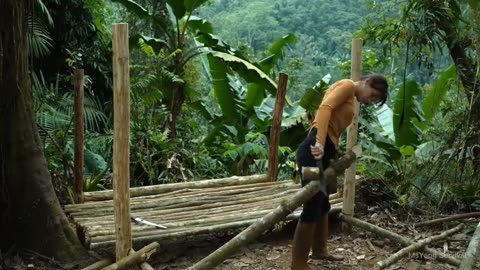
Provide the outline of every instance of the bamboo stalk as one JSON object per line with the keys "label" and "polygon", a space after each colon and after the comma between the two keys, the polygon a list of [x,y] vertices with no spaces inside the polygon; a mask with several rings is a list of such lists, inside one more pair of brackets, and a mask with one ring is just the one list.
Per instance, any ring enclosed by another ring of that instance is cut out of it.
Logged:
{"label": "bamboo stalk", "polygon": [[[342,212],[346,215],[353,216],[354,212],[355,188],[356,162],[355,162],[346,170],[345,174],[343,194],[343,200],[344,202]],[[358,81],[360,79],[362,71],[362,45],[363,41],[359,38],[355,38],[352,42],[352,50],[351,75],[351,79],[354,81]],[[355,107],[353,119],[347,131],[347,145],[346,149],[347,151],[351,150],[357,144],[358,126],[358,119],[360,106],[358,101],[354,98]]]}
{"label": "bamboo stalk", "polygon": [[[394,241],[399,243],[404,246],[408,246],[416,243],[410,239],[397,234],[393,232],[389,231],[377,226],[353,217],[342,214],[341,213],[338,217],[344,221],[350,224],[371,232],[375,233],[382,237],[388,238]],[[455,266],[457,266],[461,263],[458,260],[452,257],[445,254],[440,253],[433,249],[427,247],[423,247],[424,251],[434,255],[435,258],[439,260]]]}
{"label": "bamboo stalk", "polygon": [[108,258],[105,258],[87,267],[80,269],[83,270],[98,270],[103,268],[111,264],[112,264],[112,260]]}
{"label": "bamboo stalk", "polygon": [[[205,193],[185,196],[180,196],[173,198],[160,198],[136,200],[130,204],[132,209],[136,210],[141,209],[164,208],[169,205],[178,205],[186,203],[191,206],[205,204],[207,199],[209,201],[223,202],[221,201],[227,202],[237,200],[252,198],[264,197],[268,198],[280,193],[285,194],[294,192],[299,189],[297,188],[284,187],[280,186],[278,188],[268,189],[242,194],[225,194],[217,195]],[[85,212],[89,213],[92,211],[98,211],[105,212],[106,209],[113,209],[111,203],[98,202],[98,203],[89,205],[88,207],[73,207],[66,211],[68,214]]]}
{"label": "bamboo stalk", "polygon": [[103,269],[106,270],[116,270],[129,269],[134,266],[146,261],[154,252],[156,252],[159,247],[159,245],[157,242],[153,242],[136,252],[134,252],[123,258],[115,263],[108,266]]}
{"label": "bamboo stalk", "polygon": [[113,25],[113,81],[114,103],[114,128],[113,151],[113,170],[114,190],[109,192],[114,200],[114,206],[117,242],[116,247],[116,260],[118,261],[127,256],[132,246],[131,237],[129,179],[129,159],[130,155],[129,148],[130,118],[130,96],[129,63],[128,30],[128,24],[122,23]]}
{"label": "bamboo stalk", "polygon": [[478,259],[480,251],[480,223],[479,223],[471,239],[463,259],[460,264],[458,270],[469,270],[474,269],[475,265],[475,261]]}
{"label": "bamboo stalk", "polygon": [[[180,231],[166,234],[155,234],[137,237],[133,239],[134,243],[137,244],[145,243],[149,241],[161,241],[168,240],[172,241],[179,240],[184,241],[186,237],[196,236],[198,237],[202,235],[221,232],[249,226],[259,219],[249,219],[251,220],[234,221],[234,222],[219,224],[203,227],[198,227],[187,230]],[[98,241],[92,240],[91,244],[91,248],[97,249],[98,248],[105,248],[114,245],[114,240]],[[286,220],[293,220],[298,219],[302,211],[297,211],[287,216]],[[330,213],[332,214],[341,212],[341,206],[336,206],[331,208]]]}
{"label": "bamboo stalk", "polygon": [[[207,196],[211,194],[222,195],[240,193],[256,193],[267,192],[284,188],[285,189],[295,189],[301,186],[289,181],[284,181],[282,182],[266,182],[251,184],[236,186],[231,186],[215,188],[191,189],[185,189],[154,195],[140,196],[131,198],[131,204],[142,203],[146,200],[151,201],[156,199],[163,200],[168,200],[172,197],[178,198],[182,198],[203,196]],[[101,205],[109,206],[113,205],[111,200],[104,201],[91,201],[84,204],[73,204],[65,205],[65,212],[71,212],[77,209],[83,209],[96,208]]]}
{"label": "bamboo stalk", "polygon": [[399,260],[404,257],[408,255],[412,252],[423,248],[430,243],[444,239],[453,234],[461,230],[464,226],[462,223],[457,226],[449,230],[445,231],[438,235],[432,236],[421,240],[400,250],[386,259],[382,261],[375,263],[373,269],[376,270],[380,270],[392,265]]}
{"label": "bamboo stalk", "polygon": [[288,79],[288,75],[284,73],[280,73],[279,78],[278,89],[275,101],[273,118],[272,122],[272,126],[270,132],[269,150],[268,167],[268,171],[267,175],[268,181],[272,182],[277,180],[278,172],[278,151],[280,136],[281,125],[284,103],[285,105],[285,99]]}
{"label": "bamboo stalk", "polygon": [[420,222],[415,224],[414,226],[417,228],[418,227],[427,226],[439,223],[444,223],[444,222],[456,220],[469,218],[476,217],[480,217],[480,212],[472,212],[470,213],[466,213],[449,216],[431,220],[427,221]]}
{"label": "bamboo stalk", "polygon": [[[269,201],[264,202],[266,203],[257,202],[246,204],[224,206],[216,208],[210,208],[199,210],[197,206],[196,209],[179,211],[177,209],[173,209],[167,213],[161,210],[144,212],[132,212],[132,216],[136,217],[140,217],[144,219],[150,219],[155,218],[164,221],[175,219],[180,219],[184,218],[188,219],[194,216],[197,218],[204,216],[211,216],[216,214],[240,211],[243,212],[247,209],[254,209],[259,208],[264,209],[268,209],[272,208],[280,202],[291,196],[283,197]],[[80,223],[85,225],[98,224],[104,224],[109,223],[113,221],[113,215],[105,216],[100,221],[96,216],[95,218],[81,219],[75,219],[75,222]]]}
{"label": "bamboo stalk", "polygon": [[[246,176],[235,176],[226,178],[206,180],[187,182],[167,184],[146,186],[142,187],[135,187],[130,189],[131,197],[145,196],[148,195],[160,194],[177,190],[187,188],[195,188],[218,187],[232,185],[238,185],[262,182],[267,179],[265,174],[260,175]],[[85,201],[111,200],[113,197],[113,192],[110,190],[104,190],[106,191],[85,192]]]}
{"label": "bamboo stalk", "polygon": [[[263,216],[262,211],[252,211],[249,215],[245,215],[245,213],[238,212],[231,215],[230,216],[222,215],[213,216],[208,219],[204,218],[200,220],[203,220],[197,224],[189,220],[181,220],[176,223],[163,223],[164,225],[168,225],[168,230],[159,230],[153,227],[146,226],[142,225],[137,225],[133,226],[133,233],[134,237],[138,237],[140,235],[145,235],[142,233],[151,234],[167,234],[174,231],[185,230],[195,227],[202,226],[214,225],[220,223],[227,223],[233,220],[240,220],[256,218]],[[103,224],[98,226],[94,225],[87,226],[87,232],[90,237],[111,236],[114,232],[112,223],[107,225]],[[336,208],[341,207],[341,203],[335,204],[330,208]],[[155,220],[148,220],[153,222],[160,223],[159,221]],[[274,208],[270,210],[265,210],[267,213],[273,210]],[[300,208],[295,211],[301,212]]]}
{"label": "bamboo stalk", "polygon": [[[162,211],[162,213],[169,213],[178,209],[182,211],[189,211],[228,206],[255,203],[260,203],[291,196],[295,193],[295,190],[288,190],[281,192],[271,192],[275,194],[252,196],[246,196],[245,198],[239,197],[234,197],[224,201],[210,202],[199,199],[192,198],[192,199],[186,201],[188,205],[184,205],[185,201],[181,203],[165,205],[154,201],[146,201],[142,203],[131,207],[132,212],[139,213],[145,212]],[[69,215],[74,218],[94,218],[98,216],[105,216],[112,213],[112,206],[106,207],[97,206],[99,207],[77,212],[70,212]],[[333,195],[329,200],[336,199]]]}

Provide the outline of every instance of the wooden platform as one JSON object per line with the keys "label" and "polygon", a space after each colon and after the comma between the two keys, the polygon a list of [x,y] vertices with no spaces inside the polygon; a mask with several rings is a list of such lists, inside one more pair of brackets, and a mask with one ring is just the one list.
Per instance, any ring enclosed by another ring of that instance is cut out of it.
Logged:
{"label": "wooden platform", "polygon": [[[300,185],[291,181],[265,182],[266,175],[255,175],[257,176],[238,177],[159,185],[131,189],[131,215],[152,222],[164,225],[168,228],[164,230],[149,226],[132,222],[133,242],[138,244],[154,241],[171,240],[175,241],[182,240],[186,237],[203,235],[215,232],[219,232],[248,226],[277,207],[283,201],[288,199],[300,190]],[[91,248],[114,246],[115,236],[112,190],[95,192],[85,193],[86,202],[82,204],[65,206],[66,215],[78,226],[82,227],[89,239]],[[332,207],[332,212],[340,212],[342,199],[335,194],[330,196]],[[287,220],[297,219],[301,211],[301,207],[287,217]]]}

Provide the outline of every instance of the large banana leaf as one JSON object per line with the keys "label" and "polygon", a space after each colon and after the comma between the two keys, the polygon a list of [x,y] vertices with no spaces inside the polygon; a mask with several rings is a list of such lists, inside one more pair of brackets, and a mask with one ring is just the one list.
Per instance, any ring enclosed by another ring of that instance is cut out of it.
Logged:
{"label": "large banana leaf", "polygon": [[425,121],[421,123],[420,122],[416,123],[419,127],[423,129],[426,127],[426,123],[428,123],[436,113],[438,111],[441,102],[445,96],[448,90],[456,79],[456,69],[455,65],[452,65],[444,71],[443,71],[434,85],[427,95],[422,104],[422,108],[425,115],[424,114]]}
{"label": "large banana leaf", "polygon": [[183,0],[167,0],[168,5],[170,6],[174,14],[177,19],[181,19],[184,16],[186,12],[186,8]]}
{"label": "large banana leaf", "polygon": [[213,33],[213,27],[211,23],[201,18],[195,16],[191,16],[188,23],[189,28],[195,32],[200,31],[198,32],[209,33]]}
{"label": "large banana leaf", "polygon": [[[283,109],[282,120],[281,126],[285,128],[289,128],[293,126],[302,121],[305,115],[305,109],[300,106],[297,103],[292,106],[289,106]],[[262,102],[260,106],[255,107],[255,113],[258,119],[264,122],[266,125],[271,126],[271,122],[273,118],[273,114],[275,106],[276,98],[272,96],[269,96]]]}
{"label": "large banana leaf", "polygon": [[393,112],[391,108],[385,104],[377,111],[377,118],[382,128],[381,135],[383,135],[387,137],[393,142],[395,141],[395,136],[393,124]]}
{"label": "large banana leaf", "polygon": [[[276,41],[270,46],[269,51],[272,54],[257,63],[262,71],[268,74],[274,66],[278,61],[278,60],[283,58],[283,48],[289,44],[292,44],[296,42],[296,36],[292,34],[287,34],[289,35],[284,36]],[[264,98],[266,94],[265,89],[262,85],[255,83],[251,83],[248,87],[246,98],[246,106],[247,110],[251,109],[255,106],[259,106]]]}
{"label": "large banana leaf", "polygon": [[116,2],[122,4],[128,11],[133,13],[142,19],[146,18],[150,18],[152,16],[151,12],[150,14],[147,9],[146,9],[142,6],[134,1],[130,0],[112,0],[112,2]]}
{"label": "large banana leaf", "polygon": [[325,76],[316,84],[316,85],[309,89],[307,91],[303,96],[299,103],[306,111],[311,112],[315,112],[318,108],[322,100],[325,93],[329,86],[328,84],[330,80],[331,76],[329,74]]}
{"label": "large banana leaf", "polygon": [[229,74],[231,74],[231,70],[227,64],[219,58],[215,57],[212,54],[208,55],[208,59],[210,67],[210,72],[212,76],[213,88],[215,96],[222,111],[223,115],[228,123],[233,123],[240,118],[240,114],[237,108],[237,96],[234,90],[231,86],[229,78]]}
{"label": "large banana leaf", "polygon": [[135,48],[140,48],[139,38],[140,39],[142,39],[144,43],[150,46],[154,51],[156,55],[158,55],[161,49],[166,46],[168,47],[168,43],[165,40],[157,38],[141,35],[143,34],[135,34],[129,37],[129,47],[130,49]]}
{"label": "large banana leaf", "polygon": [[[192,12],[203,4],[207,2],[209,0],[183,0],[185,9],[188,13],[192,13]],[[180,0],[169,0],[168,2],[176,1],[179,2],[183,2]]]}
{"label": "large banana leaf", "polygon": [[249,83],[258,83],[271,92],[276,93],[277,85],[270,77],[257,67],[251,63],[245,60],[233,55],[223,52],[213,51],[208,53],[210,55],[214,57],[222,60],[228,63],[230,67]]}
{"label": "large banana leaf", "polygon": [[410,145],[414,146],[419,144],[420,139],[419,138],[420,131],[413,121],[416,120],[420,122],[423,122],[422,110],[416,99],[416,97],[422,94],[419,84],[415,81],[408,81],[400,87],[394,106],[393,122],[395,135],[395,142],[398,147],[405,145]]}

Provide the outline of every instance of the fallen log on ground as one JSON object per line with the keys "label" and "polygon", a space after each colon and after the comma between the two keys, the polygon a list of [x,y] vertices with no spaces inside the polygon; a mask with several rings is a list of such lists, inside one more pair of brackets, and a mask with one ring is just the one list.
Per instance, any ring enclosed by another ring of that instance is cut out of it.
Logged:
{"label": "fallen log on ground", "polygon": [[459,266],[458,270],[469,270],[474,269],[476,259],[478,259],[480,252],[480,223],[479,223],[471,239],[467,249],[465,253],[464,258],[461,262],[460,266]]}
{"label": "fallen log on ground", "polygon": [[[395,233],[382,228],[359,219],[341,214],[339,214],[338,218],[348,223],[368,231],[375,233],[380,236],[390,239],[404,246],[408,246],[416,243],[412,240]],[[447,263],[454,266],[460,266],[460,261],[452,257],[425,246],[423,247],[423,251],[427,252],[433,255],[433,257],[440,261]]]}
{"label": "fallen log on ground", "polygon": [[380,261],[374,264],[374,270],[379,270],[384,269],[389,266],[390,266],[398,261],[402,258],[409,255],[412,252],[419,250],[423,248],[430,243],[438,241],[444,239],[453,234],[461,230],[465,226],[462,224],[460,224],[455,227],[449,230],[445,231],[438,235],[432,236],[421,240],[400,250],[394,254],[382,261]]}
{"label": "fallen log on ground", "polygon": [[[225,178],[217,179],[195,181],[178,183],[158,185],[145,186],[141,187],[135,187],[130,189],[130,196],[133,197],[151,195],[157,195],[159,194],[186,188],[219,187],[229,185],[234,185],[263,182],[267,180],[267,175],[263,174],[262,175],[242,176],[237,176]],[[85,192],[85,201],[109,200],[113,199],[113,190],[104,190],[106,191]]]}
{"label": "fallen log on ground", "polygon": [[131,253],[127,256],[112,264],[102,269],[107,270],[116,270],[129,269],[134,266],[140,264],[144,262],[155,252],[156,252],[160,245],[156,242],[154,242],[144,247],[138,251]]}
{"label": "fallen log on ground", "polygon": [[[273,226],[278,222],[282,220],[295,210],[303,203],[315,195],[321,188],[320,181],[312,181],[304,187],[288,200],[281,203],[275,210],[264,216],[239,234],[231,240],[206,257],[188,269],[193,270],[210,270],[217,266],[230,256],[241,247],[254,240],[265,231]],[[356,158],[354,153],[350,151],[337,162],[325,170],[324,174],[326,182],[338,176],[345,171]]]}
{"label": "fallen log on ground", "polygon": [[413,225],[417,228],[418,227],[419,227],[431,225],[444,222],[456,220],[469,218],[476,217],[480,217],[480,212],[472,212],[470,213],[466,213],[454,215],[426,221],[420,222]]}
{"label": "fallen log on ground", "polygon": [[84,268],[80,269],[83,270],[98,270],[103,268],[111,264],[112,264],[112,260],[108,258],[105,258],[101,260]]}

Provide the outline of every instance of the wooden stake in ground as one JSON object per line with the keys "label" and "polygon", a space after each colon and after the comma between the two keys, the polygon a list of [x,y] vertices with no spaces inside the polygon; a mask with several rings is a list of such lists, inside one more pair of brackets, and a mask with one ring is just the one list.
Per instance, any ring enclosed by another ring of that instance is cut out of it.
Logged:
{"label": "wooden stake in ground", "polygon": [[[354,212],[355,186],[356,164],[355,162],[346,170],[345,174],[343,196],[343,204],[342,213],[346,215],[353,216]],[[361,76],[362,62],[362,39],[356,38],[352,40],[352,48],[351,79],[355,81],[359,80]],[[347,151],[351,150],[357,143],[358,125],[358,119],[360,104],[355,98],[355,110],[353,119],[347,131]]]}
{"label": "wooden stake in ground", "polygon": [[84,69],[76,69],[74,73],[74,127],[75,125],[74,134],[74,199],[76,203],[84,203],[83,188],[83,180],[84,158],[84,112],[83,108],[84,104],[84,89],[83,85],[84,79]]}
{"label": "wooden stake in ground", "polygon": [[471,239],[467,249],[465,253],[464,259],[462,260],[458,270],[469,270],[474,269],[476,259],[478,259],[480,252],[480,223],[479,223]]}
{"label": "wooden stake in ground", "polygon": [[128,24],[122,23],[113,25],[113,81],[114,103],[114,128],[113,151],[113,176],[115,225],[116,235],[116,259],[117,261],[127,256],[129,251],[132,247],[132,235],[131,230],[129,188],[130,184],[129,167],[129,143],[130,121],[130,103],[129,58],[128,33]]}
{"label": "wooden stake in ground", "polygon": [[146,261],[151,255],[152,254],[158,250],[159,246],[158,242],[154,242],[135,252],[134,252],[123,258],[115,263],[103,268],[103,270],[116,270],[129,269],[134,266],[142,263]]}
{"label": "wooden stake in ground", "polygon": [[375,270],[379,270],[384,269],[398,261],[402,258],[407,256],[413,252],[419,250],[423,248],[430,243],[444,239],[453,234],[460,231],[464,226],[462,223],[457,226],[449,230],[442,232],[441,234],[426,238],[419,241],[400,250],[391,256],[384,260],[376,263],[373,268]]}
{"label": "wooden stake in ground", "polygon": [[278,174],[278,150],[280,137],[281,125],[283,110],[284,105],[288,79],[288,75],[284,73],[280,73],[277,93],[272,124],[272,127],[270,131],[269,152],[268,169],[268,173],[267,173],[269,181],[276,181]]}
{"label": "wooden stake in ground", "polygon": [[[345,222],[371,232],[375,233],[380,236],[390,239],[404,246],[410,246],[416,243],[412,240],[402,236],[369,223],[353,217],[341,214],[339,214],[338,217]],[[454,266],[460,265],[460,261],[452,257],[442,253],[438,252],[435,250],[427,247],[423,247],[423,251],[427,252],[433,255],[434,258],[440,261],[442,261]]]}
{"label": "wooden stake in ground", "polygon": [[449,221],[457,220],[475,217],[480,217],[480,212],[472,212],[470,213],[464,213],[436,219],[420,222],[414,225],[416,227],[428,226],[431,225],[439,223],[443,223]]}
{"label": "wooden stake in ground", "polygon": [[[311,181],[310,183],[301,189],[290,199],[284,202],[273,211],[264,216],[214,252],[191,267],[190,270],[211,270],[230,256],[241,247],[247,244],[257,238],[262,233],[273,226],[278,222],[282,220],[303,203],[315,195],[321,189],[320,181]],[[324,174],[327,181],[342,173],[355,159],[355,154],[350,151],[337,162],[325,170]]]}

